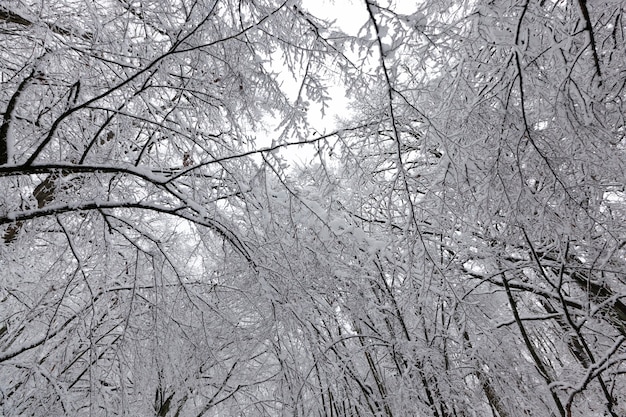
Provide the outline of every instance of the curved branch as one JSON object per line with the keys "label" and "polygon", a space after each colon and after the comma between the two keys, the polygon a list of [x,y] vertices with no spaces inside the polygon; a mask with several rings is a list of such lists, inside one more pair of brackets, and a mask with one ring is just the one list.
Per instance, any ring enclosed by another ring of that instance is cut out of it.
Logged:
{"label": "curved branch", "polygon": [[[18,222],[17,223],[37,218],[44,217],[73,212],[113,209],[135,209],[146,210],[174,216],[208,228],[212,230],[229,242],[251,265],[256,266],[247,248],[236,235],[220,222],[207,216],[198,204],[192,204],[188,201],[183,205],[175,207],[166,207],[153,204],[133,202],[91,201],[83,203],[73,203],[50,205],[41,208],[16,212],[10,212],[6,215],[0,218],[0,225]],[[188,208],[197,214],[197,216],[192,215],[184,212]]]}

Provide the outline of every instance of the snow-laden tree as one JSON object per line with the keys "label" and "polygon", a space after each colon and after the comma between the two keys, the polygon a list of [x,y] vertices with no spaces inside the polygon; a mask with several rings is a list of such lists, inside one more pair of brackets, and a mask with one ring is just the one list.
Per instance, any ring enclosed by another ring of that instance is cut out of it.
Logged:
{"label": "snow-laden tree", "polygon": [[[276,414],[282,405],[274,393],[279,370],[270,300],[262,291],[257,243],[240,230],[247,209],[245,195],[251,193],[261,165],[251,155],[273,156],[260,148],[281,146],[262,137],[274,133],[266,126],[278,118],[283,135],[276,140],[300,142],[306,114],[306,100],[326,100],[322,84],[326,64],[336,55],[335,67],[341,67],[341,57],[317,33],[319,21],[290,2],[187,1],[15,2],[0,5],[2,123],[0,127],[1,232],[0,397],[3,415],[128,415]],[[302,86],[302,96],[294,98],[281,91],[279,70],[292,74]]]}
{"label": "snow-laden tree", "polygon": [[[344,139],[343,154],[361,197],[350,202],[363,223],[386,229],[402,243],[396,262],[403,264],[400,275],[394,263],[388,265],[386,283],[395,282],[392,292],[403,308],[392,314],[381,308],[380,328],[386,327],[385,314],[396,320],[396,334],[400,334],[404,323],[412,324],[406,339],[416,342],[417,358],[406,359],[428,374],[421,385],[427,415],[441,416],[492,412],[498,415],[620,415],[624,413],[624,351],[626,315],[624,269],[624,186],[625,170],[623,108],[624,89],[623,10],[622,2],[508,2],[427,2],[410,14],[372,2],[366,2],[370,20],[361,31],[377,63],[368,100],[360,100],[357,121],[371,126]],[[477,394],[489,408],[463,402]]]}
{"label": "snow-laden tree", "polygon": [[[619,416],[626,412],[624,365],[626,354],[624,89],[626,65],[624,7],[620,1],[459,1],[417,2],[353,1],[350,10],[366,18],[357,34],[314,16],[301,1],[244,0],[119,2],[10,2],[0,5],[1,103],[0,154],[0,403],[4,415],[107,415],[484,416]],[[338,132],[307,124],[307,110],[331,103],[327,87],[343,84],[352,102]],[[280,150],[304,142],[316,146],[311,163],[292,169]]]}

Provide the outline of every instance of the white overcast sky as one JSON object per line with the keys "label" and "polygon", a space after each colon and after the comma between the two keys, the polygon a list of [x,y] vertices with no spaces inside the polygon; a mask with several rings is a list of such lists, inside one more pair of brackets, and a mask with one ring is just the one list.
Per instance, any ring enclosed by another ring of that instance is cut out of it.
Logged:
{"label": "white overcast sky", "polygon": [[[347,34],[356,35],[359,30],[366,22],[368,17],[366,8],[363,0],[303,0],[300,6],[314,16],[334,22],[334,26]],[[333,99],[323,116],[319,105],[312,103],[308,113],[308,120],[311,126],[321,133],[330,132],[337,128],[337,118],[345,115],[350,101],[345,96],[343,86],[337,85],[335,89],[331,87],[330,95]],[[315,150],[313,146],[283,148],[280,153],[291,162],[298,164],[305,164],[314,158]],[[298,81],[285,72],[285,76],[281,81],[285,90],[294,89],[294,100],[299,86]],[[268,143],[263,143],[262,146],[270,146],[269,140]],[[273,132],[275,136],[280,132]]]}
{"label": "white overcast sky", "polygon": [[[334,22],[333,26],[345,33],[355,36],[367,21],[369,17],[366,7],[365,0],[302,0],[301,7],[314,16]],[[344,90],[340,84],[331,89],[330,94],[333,99],[323,116],[320,111],[321,107],[312,102],[308,115],[310,125],[322,134],[331,132],[337,128],[337,119],[345,117],[349,112],[349,100],[345,97]],[[306,163],[311,160],[315,153],[314,148],[310,146],[292,147],[282,150],[281,154],[289,160],[299,164]],[[389,7],[400,13],[410,14],[416,10],[416,5],[421,0],[378,0],[381,6]],[[288,90],[293,83],[294,93],[294,100],[299,86],[296,79],[286,74],[283,80],[283,87]],[[269,140],[267,144],[263,143],[262,147],[270,145]],[[388,2],[395,3],[391,6]]]}

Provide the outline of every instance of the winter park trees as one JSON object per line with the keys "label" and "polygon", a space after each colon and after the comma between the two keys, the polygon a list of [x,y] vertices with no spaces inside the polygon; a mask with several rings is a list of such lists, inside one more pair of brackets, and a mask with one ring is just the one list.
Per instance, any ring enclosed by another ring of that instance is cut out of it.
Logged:
{"label": "winter park trees", "polygon": [[[542,1],[334,2],[360,24],[353,32],[339,14],[334,24],[314,2],[257,0],[119,2],[9,1],[0,5],[1,67],[0,184],[0,405],[3,415],[95,415],[500,416],[618,416],[626,413],[626,298],[623,101],[626,65],[624,7],[620,1]],[[330,88],[339,82],[353,101],[335,131],[312,123],[308,113],[332,104]],[[298,166],[281,151],[306,148],[309,162]]]}

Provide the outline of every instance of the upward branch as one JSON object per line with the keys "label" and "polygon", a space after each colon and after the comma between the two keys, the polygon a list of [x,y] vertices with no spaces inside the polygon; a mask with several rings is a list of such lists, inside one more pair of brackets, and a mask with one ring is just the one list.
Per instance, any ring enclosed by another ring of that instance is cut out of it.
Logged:
{"label": "upward branch", "polygon": [[[30,80],[34,77],[35,71],[33,70],[19,85],[10,100],[5,111],[2,124],[0,127],[0,165],[4,165],[9,162],[10,150],[9,131],[14,112],[16,108],[18,99]],[[2,10],[0,7],[0,13]]]}
{"label": "upward branch", "polygon": [[592,52],[595,69],[597,75],[599,79],[599,85],[603,84],[602,83],[602,73],[600,65],[600,61],[597,50],[596,45],[595,36],[593,31],[593,27],[587,6],[586,0],[578,0],[580,10],[582,15],[585,22],[585,29],[589,35],[589,39],[590,45]]}

